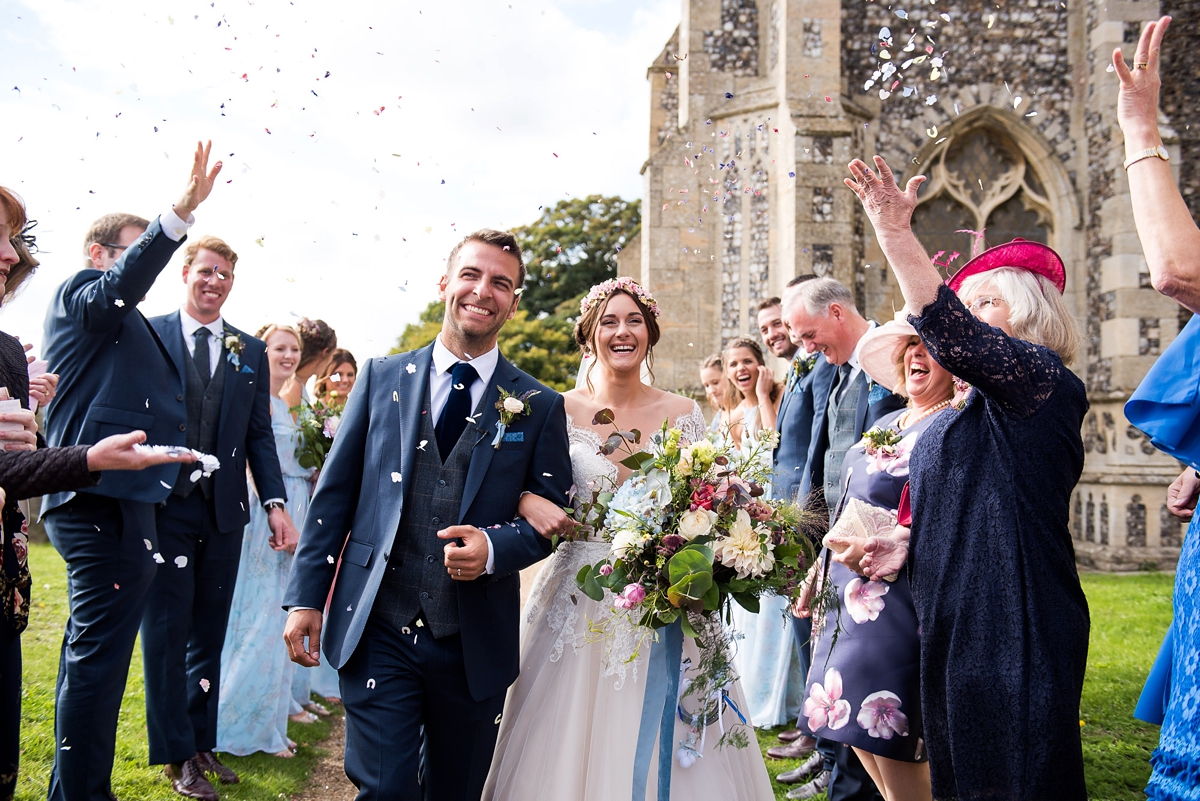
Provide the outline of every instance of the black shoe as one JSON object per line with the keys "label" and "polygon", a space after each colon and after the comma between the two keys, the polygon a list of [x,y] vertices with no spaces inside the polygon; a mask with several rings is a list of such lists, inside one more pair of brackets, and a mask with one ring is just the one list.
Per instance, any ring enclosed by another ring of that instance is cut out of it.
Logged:
{"label": "black shoe", "polygon": [[796,784],[806,781],[822,769],[824,758],[821,753],[813,753],[803,764],[796,768],[778,775],[776,781],[783,784]]}
{"label": "black shoe", "polygon": [[790,799],[811,799],[827,791],[831,780],[831,771],[821,771],[816,777],[807,783],[793,789],[786,794],[785,798]]}

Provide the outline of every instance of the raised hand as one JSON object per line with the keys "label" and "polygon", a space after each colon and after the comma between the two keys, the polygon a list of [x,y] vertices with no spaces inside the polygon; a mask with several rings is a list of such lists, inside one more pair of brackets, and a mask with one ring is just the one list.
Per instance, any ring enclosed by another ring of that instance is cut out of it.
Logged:
{"label": "raised hand", "polygon": [[878,171],[878,176],[860,159],[854,159],[847,166],[853,177],[845,179],[845,183],[857,196],[877,233],[882,235],[888,232],[910,231],[912,214],[917,204],[918,187],[928,179],[924,176],[916,176],[910,179],[905,189],[901,191],[896,182],[893,173],[882,157],[876,155],[873,159]]}
{"label": "raised hand", "polygon": [[221,161],[217,161],[209,171],[208,165],[212,144],[209,140],[207,143],[198,143],[187,187],[174,208],[177,215],[186,222],[192,213],[211,193],[217,177],[223,165]]}
{"label": "raised hand", "polygon": [[1164,16],[1158,20],[1147,23],[1143,29],[1135,50],[1132,71],[1127,67],[1123,59],[1121,47],[1113,50],[1112,63],[1119,81],[1117,112],[1118,121],[1127,138],[1136,136],[1143,137],[1148,134],[1156,141],[1144,143],[1140,141],[1134,148],[1143,149],[1158,145],[1158,113],[1160,84],[1159,63],[1162,39],[1171,21],[1170,16]]}

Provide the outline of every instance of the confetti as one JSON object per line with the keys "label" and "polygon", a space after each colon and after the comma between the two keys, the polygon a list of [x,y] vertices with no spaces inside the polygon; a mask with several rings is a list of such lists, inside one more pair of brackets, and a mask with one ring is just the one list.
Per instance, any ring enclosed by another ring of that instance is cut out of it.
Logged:
{"label": "confetti", "polygon": [[413,374],[417,371],[414,363],[408,363],[405,369],[408,374]]}
{"label": "confetti", "polygon": [[143,541],[148,551],[149,550],[153,550],[153,545],[149,539],[144,539]]}
{"label": "confetti", "polygon": [[153,559],[156,563],[161,564],[165,563],[165,559],[163,558],[161,554],[157,552],[153,554]]}
{"label": "confetti", "polygon": [[174,563],[178,568],[184,568],[188,563],[188,559],[185,555],[181,555],[175,558]]}
{"label": "confetti", "polygon": [[419,444],[418,445],[418,450],[420,450],[424,451],[426,445],[427,445],[428,441],[426,440],[421,440]]}
{"label": "confetti", "polygon": [[327,558],[327,562],[332,565],[333,564],[335,564],[335,560],[333,556],[328,554]]}
{"label": "confetti", "polygon": [[114,300],[114,305],[120,308],[124,307],[125,303],[122,299],[118,298]]}
{"label": "confetti", "polygon": [[202,689],[205,693],[208,693],[211,687],[210,681],[206,678],[199,679],[199,684]]}
{"label": "confetti", "polygon": [[393,471],[391,474],[391,480],[395,483],[400,483],[402,479],[401,473]]}
{"label": "confetti", "polygon": [[366,685],[368,689],[374,689],[376,685],[376,681],[372,678],[367,680],[367,685]]}

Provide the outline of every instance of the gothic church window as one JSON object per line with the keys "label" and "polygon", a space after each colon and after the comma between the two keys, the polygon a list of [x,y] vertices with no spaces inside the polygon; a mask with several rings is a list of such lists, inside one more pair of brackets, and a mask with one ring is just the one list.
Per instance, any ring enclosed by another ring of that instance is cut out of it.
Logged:
{"label": "gothic church window", "polygon": [[[952,274],[970,259],[973,252],[1020,237],[1045,244],[1052,229],[1051,214],[1043,185],[1020,149],[1004,133],[984,127],[977,127],[951,137],[934,153],[927,174],[931,180],[921,193],[923,198],[913,215],[913,229],[944,275]],[[977,242],[973,232],[982,232],[982,240]]]}

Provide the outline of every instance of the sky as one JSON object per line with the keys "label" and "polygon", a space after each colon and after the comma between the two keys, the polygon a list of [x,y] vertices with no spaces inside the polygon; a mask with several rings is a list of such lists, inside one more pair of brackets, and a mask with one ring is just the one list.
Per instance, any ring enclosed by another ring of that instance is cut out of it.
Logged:
{"label": "sky", "polygon": [[[184,188],[197,139],[210,139],[224,167],[210,198],[198,209],[191,235],[222,237],[239,254],[235,285],[223,311],[229,323],[252,332],[266,322],[290,323],[303,316],[325,319],[359,359],[384,353],[432,299],[449,250],[463,235],[482,227],[509,228],[535,221],[542,206],[593,193],[640,197],[648,142],[649,94],[646,71],[679,22],[681,0],[376,0],[229,0],[172,2],[10,0],[0,5],[0,39],[5,65],[0,95],[0,183],[21,195],[36,226],[41,267],[20,293],[0,310],[0,329],[40,346],[45,310],[57,286],[83,266],[82,239],[90,223],[105,212],[125,211],[151,219],[170,208]],[[170,312],[182,303],[182,248],[139,308],[148,316]]]}

